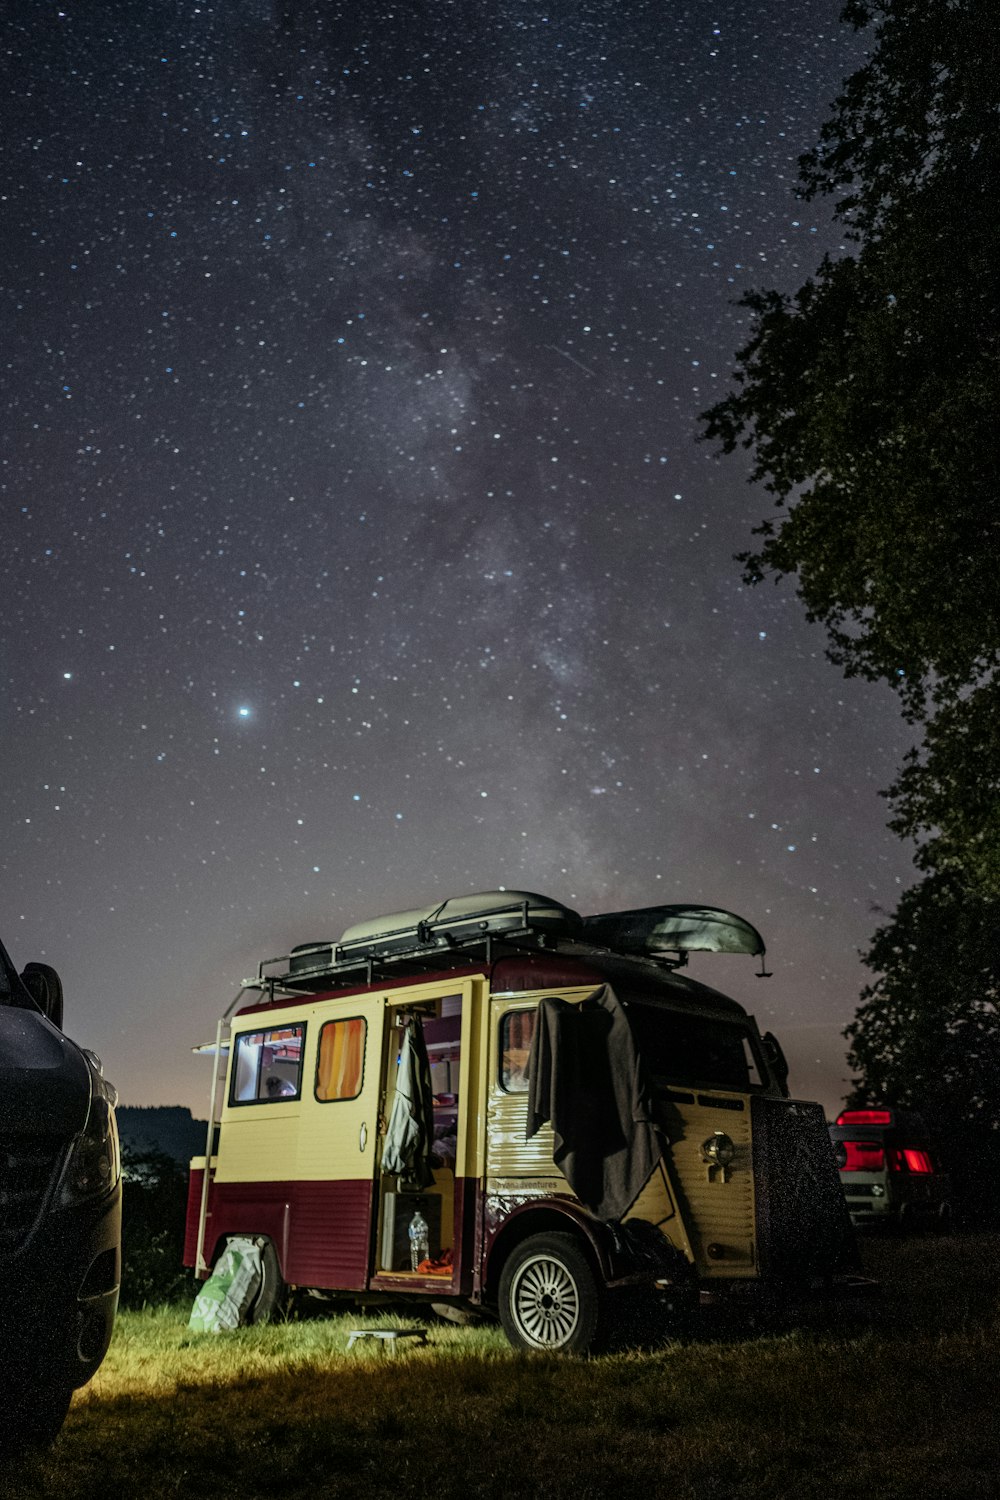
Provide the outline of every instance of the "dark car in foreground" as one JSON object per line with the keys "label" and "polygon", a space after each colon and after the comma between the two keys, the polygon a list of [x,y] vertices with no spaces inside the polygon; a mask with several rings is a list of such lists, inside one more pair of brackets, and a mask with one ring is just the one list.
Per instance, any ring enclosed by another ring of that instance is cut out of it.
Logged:
{"label": "dark car in foreground", "polygon": [[28,964],[20,975],[0,944],[0,1457],[52,1440],[63,1423],[73,1391],[93,1377],[108,1348],[116,1314],[120,1284],[121,1172],[114,1108],[117,1099],[96,1055],[72,1042],[62,1031],[62,989],[56,972],[44,964]]}

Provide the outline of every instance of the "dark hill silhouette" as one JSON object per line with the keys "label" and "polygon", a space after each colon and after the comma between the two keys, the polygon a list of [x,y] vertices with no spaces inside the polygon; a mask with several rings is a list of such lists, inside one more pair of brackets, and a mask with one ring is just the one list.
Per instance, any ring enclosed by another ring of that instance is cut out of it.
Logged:
{"label": "dark hill silhouette", "polygon": [[135,1154],[161,1153],[185,1165],[191,1157],[204,1154],[207,1126],[207,1121],[194,1119],[189,1108],[178,1106],[134,1106],[120,1105],[116,1111],[122,1147]]}

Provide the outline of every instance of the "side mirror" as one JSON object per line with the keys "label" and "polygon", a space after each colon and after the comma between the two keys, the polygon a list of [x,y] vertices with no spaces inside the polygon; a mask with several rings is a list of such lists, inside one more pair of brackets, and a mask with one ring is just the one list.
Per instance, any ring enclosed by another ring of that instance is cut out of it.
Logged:
{"label": "side mirror", "polygon": [[789,1067],[780,1044],[774,1034],[768,1031],[761,1038],[763,1048],[769,1067],[777,1082],[783,1094],[787,1097],[789,1092],[788,1087]]}
{"label": "side mirror", "polygon": [[63,987],[57,971],[50,966],[42,963],[33,962],[27,964],[21,974],[21,980],[34,1002],[51,1023],[61,1030],[63,1026]]}

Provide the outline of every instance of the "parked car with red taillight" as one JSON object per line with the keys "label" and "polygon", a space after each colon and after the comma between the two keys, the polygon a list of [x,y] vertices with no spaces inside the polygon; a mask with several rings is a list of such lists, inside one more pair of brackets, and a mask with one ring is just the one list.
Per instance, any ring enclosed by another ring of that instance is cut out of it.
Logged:
{"label": "parked car with red taillight", "polygon": [[950,1178],[942,1170],[924,1121],[914,1112],[877,1107],[842,1110],[830,1131],[849,1212],[855,1225],[894,1225],[910,1227],[947,1223],[951,1216]]}

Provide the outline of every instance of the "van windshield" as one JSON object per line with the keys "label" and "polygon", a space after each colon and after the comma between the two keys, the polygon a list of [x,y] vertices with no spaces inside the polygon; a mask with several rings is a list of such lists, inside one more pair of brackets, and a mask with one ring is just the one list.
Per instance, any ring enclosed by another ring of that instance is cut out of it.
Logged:
{"label": "van windshield", "polygon": [[654,1085],[711,1086],[745,1092],[762,1088],[763,1074],[748,1032],[736,1024],[715,1018],[680,1013],[658,1005],[631,1000],[627,1004],[627,1013],[647,1074]]}

